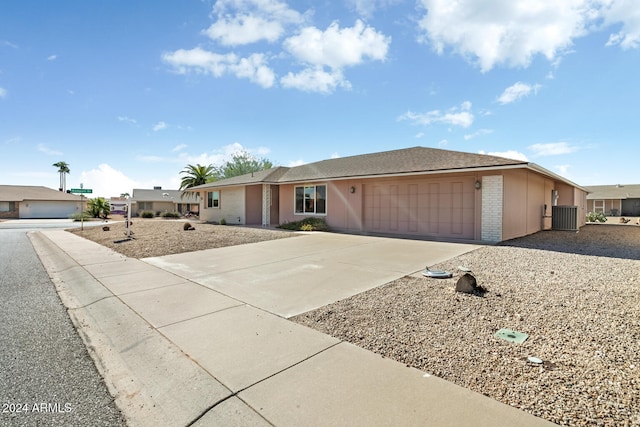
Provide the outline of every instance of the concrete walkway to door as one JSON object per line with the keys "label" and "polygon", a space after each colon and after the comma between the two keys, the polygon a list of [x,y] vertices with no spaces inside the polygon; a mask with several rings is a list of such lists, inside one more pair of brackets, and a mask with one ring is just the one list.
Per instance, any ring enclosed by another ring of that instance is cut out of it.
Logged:
{"label": "concrete walkway to door", "polygon": [[130,424],[140,426],[172,425],[181,426],[237,425],[242,426],[383,426],[394,425],[481,426],[544,426],[552,424],[487,397],[291,321],[284,318],[348,296],[408,274],[417,273],[426,266],[475,248],[467,245],[319,233],[266,242],[142,260],[124,257],[102,246],[65,231],[55,230],[30,234],[32,242],[117,403]]}
{"label": "concrete walkway to door", "polygon": [[286,318],[315,309],[389,282],[401,277],[424,270],[426,266],[433,265],[478,248],[479,245],[327,233],[311,233],[299,237],[160,257],[143,259],[148,263],[269,312]]}

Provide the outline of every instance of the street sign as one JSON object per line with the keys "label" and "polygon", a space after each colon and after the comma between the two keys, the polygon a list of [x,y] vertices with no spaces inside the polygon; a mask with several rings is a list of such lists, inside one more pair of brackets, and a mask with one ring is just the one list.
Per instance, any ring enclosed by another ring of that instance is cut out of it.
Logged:
{"label": "street sign", "polygon": [[69,190],[72,193],[76,193],[83,194],[92,193],[92,189],[83,189],[85,188],[75,189],[73,188]]}

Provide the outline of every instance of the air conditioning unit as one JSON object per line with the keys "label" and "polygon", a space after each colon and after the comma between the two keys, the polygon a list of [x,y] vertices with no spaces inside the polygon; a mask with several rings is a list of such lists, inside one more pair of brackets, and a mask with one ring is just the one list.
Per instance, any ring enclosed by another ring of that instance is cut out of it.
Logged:
{"label": "air conditioning unit", "polygon": [[552,206],[552,230],[574,231],[578,231],[578,206]]}

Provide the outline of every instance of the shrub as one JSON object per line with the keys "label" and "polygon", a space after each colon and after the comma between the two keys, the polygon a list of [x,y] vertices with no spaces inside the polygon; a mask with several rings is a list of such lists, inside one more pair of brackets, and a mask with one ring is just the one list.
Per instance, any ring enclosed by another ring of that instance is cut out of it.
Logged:
{"label": "shrub", "polygon": [[223,217],[219,222],[220,225],[226,225],[226,221]]}
{"label": "shrub", "polygon": [[604,213],[600,212],[596,213],[592,212],[587,213],[586,221],[589,222],[599,222],[603,223],[607,221],[607,219]]}
{"label": "shrub", "polygon": [[142,211],[140,214],[141,217],[144,218],[154,218],[154,212],[150,211]]}
{"label": "shrub", "polygon": [[165,212],[161,214],[162,219],[163,218],[180,218],[180,213],[176,212]]}
{"label": "shrub", "polygon": [[324,218],[313,217],[309,217],[302,220],[283,224],[279,225],[278,228],[297,231],[328,231],[329,229]]}
{"label": "shrub", "polygon": [[91,217],[89,213],[87,212],[84,212],[80,213],[75,213],[70,216],[70,220],[71,219],[75,222],[81,221],[85,221],[91,219]]}

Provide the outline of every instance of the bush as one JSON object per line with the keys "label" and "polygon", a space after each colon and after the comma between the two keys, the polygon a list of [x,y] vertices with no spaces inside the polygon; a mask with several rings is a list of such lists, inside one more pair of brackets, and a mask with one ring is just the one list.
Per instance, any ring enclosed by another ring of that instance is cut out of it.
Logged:
{"label": "bush", "polygon": [[297,231],[328,231],[329,229],[324,218],[309,217],[299,221],[282,224],[277,227],[278,228]]}
{"label": "bush", "polygon": [[75,213],[70,216],[70,220],[71,219],[75,222],[81,221],[85,221],[91,219],[91,217],[89,213],[88,212],[85,212],[81,213]]}
{"label": "bush", "polygon": [[219,222],[219,225],[226,225],[226,221],[223,217]]}
{"label": "bush", "polygon": [[600,212],[596,213],[592,212],[587,213],[586,221],[589,222],[599,222],[603,223],[607,221],[607,219],[604,213]]}
{"label": "bush", "polygon": [[141,217],[144,218],[154,218],[155,215],[154,212],[150,211],[142,211],[140,214]]}
{"label": "bush", "polygon": [[162,219],[163,218],[180,218],[181,216],[181,214],[177,212],[165,212],[161,214]]}

